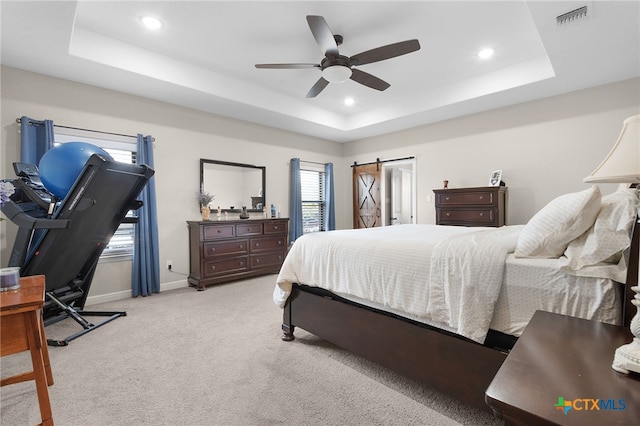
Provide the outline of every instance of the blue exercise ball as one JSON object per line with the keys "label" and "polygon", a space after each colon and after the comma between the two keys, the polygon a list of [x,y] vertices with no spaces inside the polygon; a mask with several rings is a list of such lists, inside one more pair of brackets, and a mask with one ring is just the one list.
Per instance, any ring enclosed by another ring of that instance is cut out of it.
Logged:
{"label": "blue exercise ball", "polygon": [[113,158],[101,148],[89,143],[83,142],[67,142],[54,147],[46,152],[42,157],[39,164],[40,177],[46,189],[60,199],[64,199],[71,188],[82,171],[84,166],[89,158],[94,154],[99,154],[109,159]]}

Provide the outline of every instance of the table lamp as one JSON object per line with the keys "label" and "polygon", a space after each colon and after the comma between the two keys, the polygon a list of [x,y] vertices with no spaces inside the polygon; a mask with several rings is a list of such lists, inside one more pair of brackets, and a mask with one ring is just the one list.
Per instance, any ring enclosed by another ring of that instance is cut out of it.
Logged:
{"label": "table lamp", "polygon": [[[640,115],[636,115],[626,119],[616,143],[602,162],[584,181],[590,183],[621,183],[636,184],[636,194],[640,196],[640,156]],[[635,293],[633,303],[638,309],[630,324],[630,328],[634,337],[631,343],[623,345],[616,349],[612,366],[614,370],[627,374],[632,371],[640,374],[640,286],[630,287]],[[637,222],[634,226],[640,226]]]}

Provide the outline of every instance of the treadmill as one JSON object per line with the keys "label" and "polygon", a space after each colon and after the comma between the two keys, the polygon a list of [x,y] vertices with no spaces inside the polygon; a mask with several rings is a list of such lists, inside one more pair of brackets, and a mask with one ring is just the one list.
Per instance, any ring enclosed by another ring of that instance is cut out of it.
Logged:
{"label": "treadmill", "polygon": [[[130,210],[137,210],[143,203],[136,199],[154,172],[149,166],[121,163],[94,153],[87,161],[79,176],[63,200],[58,200],[43,186],[36,166],[22,163],[13,163],[18,179],[9,180],[17,190],[2,207],[2,213],[19,227],[11,253],[8,266],[20,267],[20,276],[44,275],[46,284],[43,315],[46,326],[70,317],[82,326],[82,330],[62,340],[47,339],[50,346],[66,346],[71,341],[121,316],[125,316],[126,312],[85,311],[84,307],[99,258],[115,232],[121,223],[136,221],[125,217]],[[95,324],[86,320],[84,316],[101,316],[107,318]]]}

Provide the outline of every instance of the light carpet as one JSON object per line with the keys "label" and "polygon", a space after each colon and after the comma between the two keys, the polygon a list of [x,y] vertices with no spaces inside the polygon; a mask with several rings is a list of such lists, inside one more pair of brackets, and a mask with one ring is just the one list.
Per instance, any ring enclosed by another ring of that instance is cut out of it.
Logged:
{"label": "light carpet", "polygon": [[[113,425],[442,425],[502,425],[489,414],[478,411],[442,394],[341,349],[297,328],[295,342],[281,342],[282,311],[274,305],[271,298],[276,276],[271,275],[207,288],[204,292],[183,288],[143,298],[121,300],[88,307],[87,310],[125,310],[128,314],[73,341],[67,347],[49,347],[55,384],[49,388],[54,422],[60,426]],[[1,425],[35,425],[41,420],[33,381],[0,388]],[[1,358],[2,377],[22,372],[31,359],[24,353]],[[61,339],[81,329],[72,319],[46,327],[47,337]]]}

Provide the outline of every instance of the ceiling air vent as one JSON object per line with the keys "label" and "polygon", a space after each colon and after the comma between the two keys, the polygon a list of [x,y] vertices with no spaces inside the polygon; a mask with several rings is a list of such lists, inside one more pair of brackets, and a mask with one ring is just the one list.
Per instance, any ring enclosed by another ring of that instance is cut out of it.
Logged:
{"label": "ceiling air vent", "polygon": [[557,23],[558,25],[562,25],[570,22],[584,18],[587,16],[587,5],[563,14],[556,17]]}

